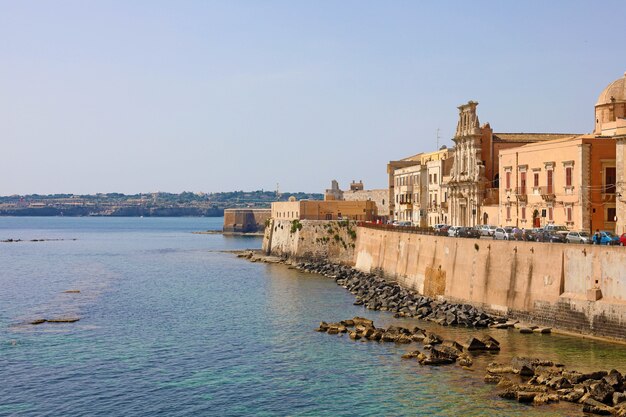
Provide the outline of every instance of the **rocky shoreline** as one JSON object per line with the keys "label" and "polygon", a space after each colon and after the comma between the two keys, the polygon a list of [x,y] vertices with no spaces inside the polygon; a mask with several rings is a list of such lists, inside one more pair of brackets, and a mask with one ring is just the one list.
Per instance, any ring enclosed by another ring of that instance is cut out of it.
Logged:
{"label": "rocky shoreline", "polygon": [[[584,373],[566,369],[565,365],[548,360],[535,358],[515,357],[509,364],[493,362],[486,367],[484,383],[495,384],[501,398],[534,405],[557,403],[561,401],[580,404],[584,413],[626,417],[626,378],[617,370]],[[523,324],[505,317],[495,316],[468,304],[457,304],[430,298],[405,289],[393,281],[388,281],[374,274],[358,271],[348,266],[318,261],[301,262],[295,263],[283,258],[259,255],[253,251],[243,251],[236,255],[254,262],[282,263],[300,271],[319,274],[334,279],[336,283],[350,291],[356,298],[354,303],[368,309],[391,312],[397,318],[406,317],[430,321],[443,326],[463,326],[473,328],[515,329],[522,333],[533,333],[548,334],[552,329]],[[383,328],[375,327],[373,321],[362,317],[356,317],[338,322],[321,322],[315,331],[341,336],[347,334],[353,341],[406,344],[421,344],[421,348],[404,353],[403,359],[415,359],[422,365],[438,366],[456,364],[471,371],[475,353],[486,352],[497,354],[500,350],[500,343],[492,336],[475,337],[471,336],[465,341],[445,340],[435,333],[416,327],[410,328],[394,325]]]}

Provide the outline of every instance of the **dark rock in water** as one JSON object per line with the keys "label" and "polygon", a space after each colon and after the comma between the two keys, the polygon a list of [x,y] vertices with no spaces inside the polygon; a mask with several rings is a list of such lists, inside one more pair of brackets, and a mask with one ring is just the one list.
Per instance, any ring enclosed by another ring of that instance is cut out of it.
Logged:
{"label": "dark rock in water", "polygon": [[500,351],[500,343],[494,338],[488,335],[486,335],[480,340],[485,344],[486,350],[493,351]]}
{"label": "dark rock in water", "polygon": [[355,326],[354,320],[349,319],[347,320],[343,320],[339,323],[347,327],[351,327]]}
{"label": "dark rock in water", "polygon": [[423,341],[422,342],[426,345],[432,345],[441,344],[443,339],[439,336],[433,333],[427,333],[427,334]]}
{"label": "dark rock in water", "polygon": [[457,342],[452,340],[446,340],[442,342],[442,344],[443,346],[450,347],[455,349],[460,352],[459,353],[463,351],[463,346]]}
{"label": "dark rock in water", "polygon": [[32,325],[37,325],[45,323],[48,320],[44,319],[36,319],[28,323]]}
{"label": "dark rock in water", "polygon": [[615,391],[613,387],[603,380],[595,384],[590,387],[589,393],[593,399],[602,403],[607,404],[611,404],[612,402],[613,395]]}
{"label": "dark rock in water", "polygon": [[534,367],[532,359],[521,357],[514,357],[511,363],[513,370],[521,376],[534,376]]}
{"label": "dark rock in water", "polygon": [[486,374],[484,378],[484,382],[487,383],[491,384],[495,384],[499,383],[502,378],[502,377],[498,375]]}
{"label": "dark rock in water", "polygon": [[536,392],[517,391],[516,395],[516,399],[521,403],[528,403],[533,402],[535,398],[535,397],[540,393]]}
{"label": "dark rock in water", "polygon": [[487,346],[483,342],[478,339],[474,337],[470,337],[467,341],[463,346],[465,351],[475,351],[486,350]]}
{"label": "dark rock in water", "polygon": [[360,335],[355,331],[350,331],[349,333],[349,337],[354,340],[358,340],[361,339],[361,335]]}
{"label": "dark rock in water", "polygon": [[583,406],[583,412],[595,414],[600,415],[612,415],[614,410],[610,407],[598,401],[591,398],[589,398],[584,401]]}
{"label": "dark rock in water", "polygon": [[602,379],[605,381],[612,387],[617,391],[622,391],[624,387],[624,379],[621,373],[614,369],[613,369]]}
{"label": "dark rock in water", "polygon": [[612,403],[614,406],[622,403],[626,402],[626,393],[622,392],[616,392],[613,394]]}
{"label": "dark rock in water", "polygon": [[50,323],[72,323],[76,322],[80,320],[80,318],[76,317],[59,317],[57,318],[49,319],[45,320]]}
{"label": "dark rock in water", "polygon": [[417,351],[408,352],[402,355],[403,360],[404,359],[408,359],[417,358],[420,354],[422,352],[415,350]]}
{"label": "dark rock in water", "polygon": [[464,353],[461,353],[457,359],[457,362],[460,366],[465,367],[470,367],[473,365],[473,361],[470,356]]}
{"label": "dark rock in water", "polygon": [[577,402],[582,398],[585,393],[585,390],[581,388],[575,388],[573,389],[568,389],[560,390],[558,391],[561,400],[569,402]]}
{"label": "dark rock in water", "polygon": [[498,363],[493,362],[493,363],[488,364],[486,370],[491,374],[515,373],[512,367],[509,365]]}
{"label": "dark rock in water", "polygon": [[372,327],[373,326],[373,322],[372,320],[360,317],[357,316],[352,319],[354,323],[354,325],[363,325],[368,327]]}
{"label": "dark rock in water", "polygon": [[599,380],[608,375],[608,372],[604,371],[597,371],[593,372],[582,374],[578,382],[582,382],[588,380]]}
{"label": "dark rock in water", "polygon": [[431,357],[436,358],[442,358],[451,359],[455,361],[459,356],[461,352],[454,348],[449,346],[440,345],[436,345],[431,348]]}

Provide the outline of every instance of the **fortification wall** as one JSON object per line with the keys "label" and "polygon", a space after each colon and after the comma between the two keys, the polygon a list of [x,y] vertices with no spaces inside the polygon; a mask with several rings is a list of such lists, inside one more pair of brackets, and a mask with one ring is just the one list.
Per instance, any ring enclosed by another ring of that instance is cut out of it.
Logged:
{"label": "fortification wall", "polygon": [[234,209],[228,209],[224,210],[224,220],[223,231],[226,233],[249,233],[262,232],[265,227],[265,223],[270,217],[271,213],[271,209],[255,209],[238,208]]}
{"label": "fortification wall", "polygon": [[622,339],[626,339],[626,249],[617,247],[462,239],[405,233],[359,227],[354,266],[363,271],[376,271],[416,291],[431,296],[443,296],[447,299],[479,305],[491,311],[504,313],[540,324],[578,332]]}
{"label": "fortification wall", "polygon": [[297,260],[314,259],[324,259],[334,263],[353,265],[355,254],[357,228],[355,222],[341,221],[306,220],[293,221],[272,219],[270,223],[270,227],[266,228],[263,243],[263,249],[265,253]]}

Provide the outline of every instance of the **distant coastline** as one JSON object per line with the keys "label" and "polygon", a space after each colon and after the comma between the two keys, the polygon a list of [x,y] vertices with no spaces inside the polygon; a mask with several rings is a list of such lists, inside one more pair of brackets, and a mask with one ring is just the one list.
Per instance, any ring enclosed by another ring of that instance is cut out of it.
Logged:
{"label": "distant coastline", "polygon": [[323,194],[298,192],[279,194],[273,191],[256,190],[258,191],[241,191],[210,193],[202,193],[184,192],[179,194],[159,192],[128,195],[116,193],[82,195],[62,194],[41,195],[37,194],[25,195],[0,196],[0,216],[14,216],[25,217],[32,216],[53,217],[57,216],[78,217],[223,217],[225,208],[268,208],[273,201],[285,201],[291,196],[301,199],[323,199]]}

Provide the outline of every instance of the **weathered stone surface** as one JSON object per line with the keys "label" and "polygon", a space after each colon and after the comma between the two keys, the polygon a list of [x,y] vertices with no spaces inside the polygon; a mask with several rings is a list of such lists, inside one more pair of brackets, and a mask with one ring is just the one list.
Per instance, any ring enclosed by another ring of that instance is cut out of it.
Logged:
{"label": "weathered stone surface", "polygon": [[513,373],[515,372],[512,366],[494,362],[489,364],[488,365],[486,369],[487,371],[488,372],[492,374],[498,374]]}
{"label": "weathered stone surface", "polygon": [[615,405],[617,405],[626,402],[626,393],[622,392],[614,392],[612,399],[612,404]]}
{"label": "weathered stone surface", "polygon": [[492,384],[496,384],[498,383],[502,380],[502,376],[498,375],[488,374],[486,374],[484,378],[484,382],[487,383]]}
{"label": "weathered stone surface", "polygon": [[512,359],[511,366],[515,372],[522,376],[534,376],[534,367],[531,359],[522,357],[515,357]]}
{"label": "weathered stone surface", "polygon": [[615,391],[613,387],[603,380],[593,385],[590,388],[589,393],[593,399],[602,403],[608,404],[612,403],[613,394]]}
{"label": "weathered stone surface", "polygon": [[474,337],[470,337],[465,343],[463,346],[465,351],[474,351],[487,350],[487,347],[484,342]]}
{"label": "weathered stone surface", "polygon": [[612,415],[614,410],[610,407],[592,398],[589,398],[584,401],[583,406],[583,412],[595,414],[600,415]]}

